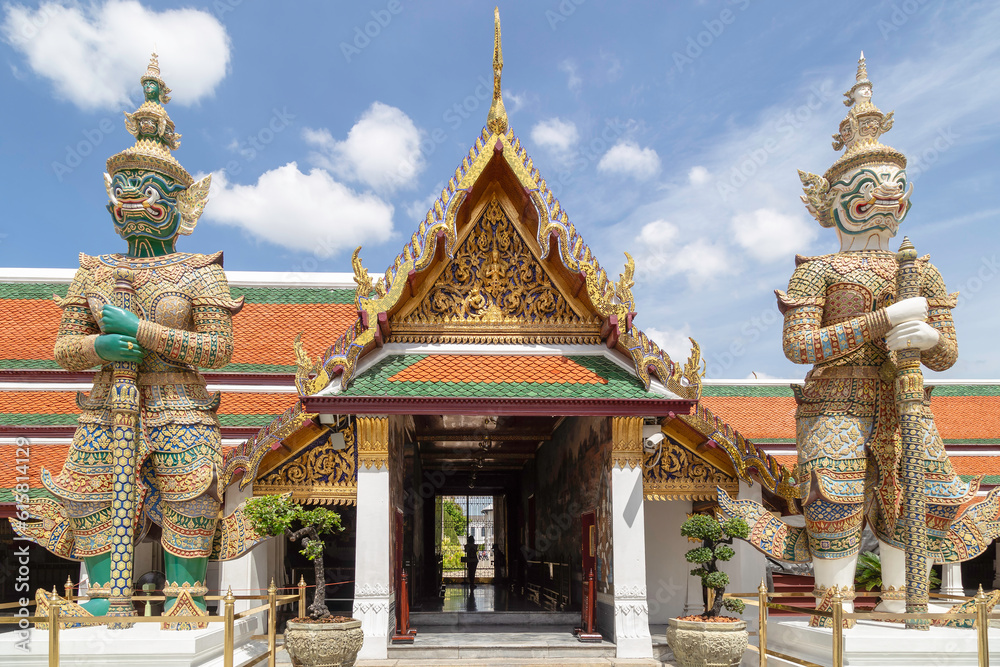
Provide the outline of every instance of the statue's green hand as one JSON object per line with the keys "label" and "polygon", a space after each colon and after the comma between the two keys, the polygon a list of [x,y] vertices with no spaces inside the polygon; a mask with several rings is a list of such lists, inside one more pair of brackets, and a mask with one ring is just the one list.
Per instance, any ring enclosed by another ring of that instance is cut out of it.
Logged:
{"label": "statue's green hand", "polygon": [[108,361],[119,361],[138,362],[142,360],[145,352],[134,337],[126,336],[119,334],[105,334],[98,337],[95,341],[95,349],[99,356]]}
{"label": "statue's green hand", "polygon": [[102,317],[103,329],[105,333],[114,334],[121,334],[133,338],[137,335],[139,320],[135,314],[117,307],[109,305],[105,305],[102,309]]}

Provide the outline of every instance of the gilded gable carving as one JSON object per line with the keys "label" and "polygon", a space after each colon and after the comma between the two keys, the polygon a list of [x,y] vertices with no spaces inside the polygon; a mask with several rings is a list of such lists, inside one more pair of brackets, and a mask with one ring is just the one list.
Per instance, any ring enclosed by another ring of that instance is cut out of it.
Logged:
{"label": "gilded gable carving", "polygon": [[586,320],[577,315],[532,253],[504,212],[498,200],[494,198],[487,205],[474,227],[416,308],[392,326],[394,340],[421,341],[430,339],[455,342],[599,342],[599,324],[596,319]]}
{"label": "gilded gable carving", "polygon": [[738,494],[738,480],[719,471],[696,455],[667,437],[663,440],[662,448],[656,451],[644,454],[643,477],[644,494],[647,499],[662,500],[716,500],[716,487],[722,487],[732,495]]}
{"label": "gilded gable carving", "polygon": [[344,436],[346,447],[340,450],[334,449],[329,438],[324,438],[319,442],[307,447],[304,452],[258,480],[254,484],[254,495],[281,494],[291,492],[295,501],[324,504],[351,504],[356,503],[358,454],[353,428],[348,428],[340,431]]}

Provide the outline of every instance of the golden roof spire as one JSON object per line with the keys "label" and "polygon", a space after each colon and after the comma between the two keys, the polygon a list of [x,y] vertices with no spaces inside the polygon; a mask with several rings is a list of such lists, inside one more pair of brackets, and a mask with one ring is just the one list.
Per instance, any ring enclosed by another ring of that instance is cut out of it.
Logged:
{"label": "golden roof spire", "polygon": [[501,31],[499,13],[499,8],[495,6],[495,27],[493,63],[494,81],[493,99],[487,119],[487,126],[490,131],[499,134],[504,134],[507,129],[507,117],[502,98],[501,85],[501,76],[503,64],[501,41]]}

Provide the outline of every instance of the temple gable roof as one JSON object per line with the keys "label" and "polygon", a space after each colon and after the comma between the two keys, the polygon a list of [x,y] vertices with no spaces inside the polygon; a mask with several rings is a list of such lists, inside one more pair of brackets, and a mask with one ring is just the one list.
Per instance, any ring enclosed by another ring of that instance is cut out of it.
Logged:
{"label": "temple gable roof", "polygon": [[629,361],[638,382],[648,390],[654,378],[678,398],[695,399],[699,396],[701,363],[697,343],[687,364],[676,364],[633,323],[637,310],[632,292],[634,263],[629,255],[617,281],[609,278],[510,128],[501,133],[484,128],[458,168],[391,266],[375,281],[361,262],[360,247],[352,257],[358,318],[318,360],[299,349],[297,383],[303,397],[323,392],[335,381],[345,390],[357,374],[359,359],[390,342],[562,343],[604,346]]}

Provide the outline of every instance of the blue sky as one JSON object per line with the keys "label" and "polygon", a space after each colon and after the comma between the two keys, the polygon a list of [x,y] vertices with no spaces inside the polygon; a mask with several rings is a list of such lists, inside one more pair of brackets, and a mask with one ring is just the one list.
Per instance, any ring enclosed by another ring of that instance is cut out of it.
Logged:
{"label": "blue sky", "polygon": [[[962,355],[946,378],[999,378],[995,331],[1000,330],[1000,250],[998,246],[1000,115],[1000,6],[990,2],[764,2],[760,0],[683,2],[501,1],[504,53],[503,87],[511,126],[606,269],[617,276],[628,250],[638,262],[638,325],[683,360],[685,335],[694,336],[702,346],[711,378],[801,377],[805,370],[783,359],[773,290],[786,287],[796,253],[814,255],[836,250],[834,234],[816,225],[801,203],[796,168],[821,173],[837,158],[829,139],[846,113],[841,94],[852,86],[859,52],[864,49],[877,105],[897,120],[883,141],[907,154],[915,193],[903,231],[941,269],[950,290],[963,292],[955,316]],[[365,264],[377,275],[389,264],[485,124],[491,83],[493,4],[482,2],[261,3],[236,0],[156,4],[105,0],[92,3],[5,4],[0,11],[0,125],[0,266],[74,267],[77,253],[121,251],[125,243],[113,233],[101,176],[106,158],[131,144],[120,112],[135,110],[139,78],[154,47],[174,98],[167,108],[184,138],[176,156],[191,173],[214,173],[210,203],[194,234],[179,241],[180,251],[225,251],[227,269],[286,271],[349,271],[352,248],[362,244]]]}

